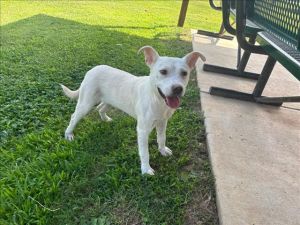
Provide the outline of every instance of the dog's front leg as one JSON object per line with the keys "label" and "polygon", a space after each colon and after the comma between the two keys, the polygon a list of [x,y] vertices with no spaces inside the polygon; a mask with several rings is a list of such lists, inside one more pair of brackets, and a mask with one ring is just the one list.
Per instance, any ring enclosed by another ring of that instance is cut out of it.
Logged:
{"label": "dog's front leg", "polygon": [[139,154],[141,162],[141,168],[142,174],[145,174],[154,175],[154,171],[151,167],[149,161],[148,139],[150,133],[152,129],[151,126],[148,126],[147,123],[144,123],[145,121],[138,120],[137,130],[138,142],[138,146]]}
{"label": "dog's front leg", "polygon": [[166,138],[166,134],[167,120],[160,120],[162,121],[158,121],[156,124],[157,138],[158,148],[161,154],[164,156],[172,155],[172,150],[165,146]]}

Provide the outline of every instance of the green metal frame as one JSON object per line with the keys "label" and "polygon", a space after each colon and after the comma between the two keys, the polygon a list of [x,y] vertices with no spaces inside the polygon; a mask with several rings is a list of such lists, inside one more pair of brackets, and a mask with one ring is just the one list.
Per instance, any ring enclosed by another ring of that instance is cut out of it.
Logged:
{"label": "green metal frame", "polygon": [[[238,49],[237,64],[237,68],[235,69],[208,64],[204,64],[203,69],[204,71],[211,72],[219,74],[223,74],[232,76],[236,76],[242,78],[257,80],[260,75],[256,73],[246,72],[245,69],[248,62],[251,54],[255,50],[249,49],[244,51],[242,58],[241,55],[241,47],[240,45]],[[237,30],[230,24],[230,16],[236,16],[235,1],[231,0],[222,0],[222,10],[223,24],[228,33],[235,35],[237,34]],[[256,38],[258,32],[262,30],[257,26],[250,21],[246,21],[244,28],[246,31],[244,36],[249,37],[248,44],[254,45]],[[265,52],[261,50],[260,54],[265,54]]]}
{"label": "green metal frame", "polygon": [[[279,106],[284,102],[300,102],[300,96],[280,97],[267,97],[261,96],[271,74],[277,60],[285,67],[300,81],[300,22],[291,21],[286,25],[286,19],[281,15],[275,15],[281,10],[292,20],[296,18],[300,19],[300,0],[294,0],[292,5],[283,5],[290,3],[283,0],[274,1],[272,2],[265,0],[248,0],[246,3],[245,0],[238,0],[236,3],[236,29],[237,39],[240,46],[247,51],[261,54],[262,53],[266,53],[269,55],[261,74],[255,87],[251,94],[236,91],[217,87],[211,87],[210,94],[220,96],[255,102],[270,105]],[[259,31],[256,39],[261,46],[257,46],[247,40],[246,33],[252,30],[247,28],[246,21],[250,21],[256,26],[260,27],[264,31]],[[269,10],[260,8],[258,7],[270,7],[270,4],[273,8]],[[223,0],[224,5],[228,5],[229,0]],[[277,5],[281,9],[274,9]],[[246,4],[251,6],[246,8]],[[295,10],[290,12],[289,10]]]}
{"label": "green metal frame", "polygon": [[298,44],[297,49],[300,50],[300,29],[299,27],[298,34]]}
{"label": "green metal frame", "polygon": [[221,11],[222,9],[222,7],[219,7],[214,4],[214,0],[209,0],[210,7],[215,10],[217,10]]}
{"label": "green metal frame", "polygon": [[[259,32],[258,35],[257,40],[269,55],[271,55],[279,62],[292,74],[299,80],[300,80],[300,61],[296,60],[284,51],[278,46],[278,42],[281,40],[277,40],[277,43],[274,43],[271,39],[270,41],[269,35],[265,32]],[[296,54],[300,55],[300,50],[298,50],[290,49],[290,51],[295,53]],[[284,44],[286,43],[281,43]]]}
{"label": "green metal frame", "polygon": [[[225,39],[229,40],[233,40],[234,37],[229,35],[225,35],[225,29],[223,23],[223,21],[218,32],[219,33],[213,32],[212,32],[204,30],[197,30],[197,34],[199,34],[212,37]],[[222,9],[222,7],[219,7],[215,5],[214,0],[209,0],[210,7],[215,10],[221,11]]]}

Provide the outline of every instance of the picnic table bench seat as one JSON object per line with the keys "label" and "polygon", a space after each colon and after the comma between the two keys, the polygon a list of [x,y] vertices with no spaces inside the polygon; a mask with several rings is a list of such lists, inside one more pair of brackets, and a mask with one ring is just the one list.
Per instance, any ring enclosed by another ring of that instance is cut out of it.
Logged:
{"label": "picnic table bench seat", "polygon": [[[279,106],[284,102],[300,102],[300,96],[282,97],[278,97],[274,98],[261,96],[261,95],[277,61],[283,65],[293,76],[300,80],[300,0],[294,0],[290,1],[280,0],[275,1],[271,0],[239,0],[235,2],[237,11],[231,10],[231,13],[235,13],[236,19],[236,28],[235,32],[239,45],[250,55],[250,53],[267,54],[268,58],[260,75],[259,75],[257,83],[252,93],[250,94],[222,88],[214,87],[210,89],[210,94],[262,103]],[[232,6],[232,0],[222,0],[222,11],[226,10],[226,16],[228,16],[228,7]],[[226,29],[226,22],[223,21]],[[255,45],[256,41],[260,45]],[[245,38],[250,36],[250,39]]]}

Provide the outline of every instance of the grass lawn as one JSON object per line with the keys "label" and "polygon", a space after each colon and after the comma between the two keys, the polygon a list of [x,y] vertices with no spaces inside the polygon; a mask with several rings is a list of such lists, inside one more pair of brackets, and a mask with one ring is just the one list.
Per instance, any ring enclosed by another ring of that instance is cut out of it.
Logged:
{"label": "grass lawn", "polygon": [[74,142],[68,142],[63,139],[63,134],[76,104],[63,95],[58,83],[62,83],[73,89],[78,87],[87,71],[98,64],[107,64],[137,75],[145,75],[149,73],[142,56],[135,54],[140,46],[153,45],[161,55],[182,56],[192,50],[189,28],[198,28],[210,30],[218,30],[221,14],[210,9],[206,1],[191,1],[184,30],[176,27],[181,1],[85,1],[81,2],[59,1],[1,1],[1,13],[0,119],[0,224],[169,224],[217,224],[217,219],[213,178],[205,145],[205,132],[199,104],[199,92],[193,75],[181,107],[170,120],[167,131],[167,144],[173,151],[173,156],[166,158],[161,156],[157,150],[155,132],[149,137],[151,164],[156,171],[156,176],[141,176],[136,140],[136,121],[118,110],[110,110],[109,115],[115,120],[111,123],[100,122],[97,112],[93,112],[83,120],[75,130],[76,138]]}

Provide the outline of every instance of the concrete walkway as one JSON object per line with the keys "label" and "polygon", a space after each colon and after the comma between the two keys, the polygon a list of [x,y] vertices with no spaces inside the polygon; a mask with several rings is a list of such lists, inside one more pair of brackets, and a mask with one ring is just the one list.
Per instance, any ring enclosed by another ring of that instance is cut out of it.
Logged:
{"label": "concrete walkway", "polygon": [[[212,96],[207,93],[211,86],[215,86],[233,89],[241,91],[251,92],[256,81],[204,72],[200,63],[197,66],[197,74],[198,82],[201,92],[201,105],[204,112],[209,151],[216,182],[217,201],[220,224],[229,225],[300,225],[300,104],[284,104],[284,107],[275,107]],[[207,63],[235,68],[236,62],[236,41],[218,40],[208,37],[194,34],[193,45],[194,50],[201,52],[207,57]],[[279,64],[276,64],[275,70],[272,74],[263,95],[268,96],[279,96],[300,95],[300,83]],[[267,57],[253,54],[246,71],[260,72]]]}

